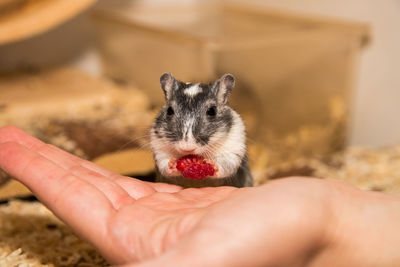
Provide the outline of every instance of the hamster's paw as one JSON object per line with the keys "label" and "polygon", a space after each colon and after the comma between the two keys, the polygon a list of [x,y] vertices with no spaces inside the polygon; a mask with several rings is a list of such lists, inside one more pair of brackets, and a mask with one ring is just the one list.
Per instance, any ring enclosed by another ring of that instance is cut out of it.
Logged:
{"label": "hamster's paw", "polygon": [[168,163],[169,170],[170,169],[176,169],[176,167],[177,159],[175,158],[171,158]]}
{"label": "hamster's paw", "polygon": [[177,163],[177,159],[175,158],[171,158],[169,162],[168,163],[168,169],[167,171],[169,176],[179,176],[181,175],[179,170],[176,167]]}
{"label": "hamster's paw", "polygon": [[212,161],[208,159],[204,159],[203,162],[209,164],[213,167],[214,171],[214,175],[210,176],[211,177],[215,178],[218,177],[218,166]]}

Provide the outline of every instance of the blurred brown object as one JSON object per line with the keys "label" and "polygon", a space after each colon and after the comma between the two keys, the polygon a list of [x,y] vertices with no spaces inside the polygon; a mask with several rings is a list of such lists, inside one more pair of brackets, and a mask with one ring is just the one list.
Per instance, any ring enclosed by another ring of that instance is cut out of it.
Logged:
{"label": "blurred brown object", "polygon": [[140,175],[138,176],[146,175],[153,172],[155,168],[152,154],[149,150],[139,149],[128,149],[126,150],[118,151],[103,155],[93,160],[94,163],[99,165],[116,173],[124,175],[133,175],[131,176]]}
{"label": "blurred brown object", "polygon": [[368,25],[332,19],[314,17],[254,8],[235,4],[220,4],[150,7],[128,6],[127,1],[109,2],[107,6],[100,6],[94,10],[93,17],[99,33],[99,45],[106,73],[111,77],[134,84],[144,89],[156,106],[162,105],[164,100],[158,82],[162,72],[172,72],[179,80],[197,82],[209,82],[228,72],[235,75],[237,83],[231,97],[231,104],[244,117],[249,138],[249,143],[259,145],[274,153],[270,163],[275,164],[305,156],[311,157],[328,155],[344,148],[347,139],[349,115],[353,85],[359,54],[370,38]]}
{"label": "blurred brown object", "polygon": [[29,189],[19,182],[15,180],[10,179],[4,184],[0,185],[0,201],[12,198],[24,197],[32,195],[32,193]]}
{"label": "blurred brown object", "polygon": [[70,19],[83,11],[96,2],[96,0],[29,0],[0,0],[0,44],[3,44],[19,40],[25,39],[44,32]]}
{"label": "blurred brown object", "polygon": [[152,122],[154,112],[150,110],[149,98],[137,89],[126,86],[120,86],[105,78],[95,78],[75,69],[65,68],[50,70],[38,70],[13,74],[0,77],[0,126],[13,125],[20,127],[25,131],[47,143],[50,143],[81,157],[89,159],[124,148],[140,147],[147,144],[148,129]]}
{"label": "blurred brown object", "polygon": [[17,8],[27,0],[0,0],[0,14],[4,13],[9,12]]}

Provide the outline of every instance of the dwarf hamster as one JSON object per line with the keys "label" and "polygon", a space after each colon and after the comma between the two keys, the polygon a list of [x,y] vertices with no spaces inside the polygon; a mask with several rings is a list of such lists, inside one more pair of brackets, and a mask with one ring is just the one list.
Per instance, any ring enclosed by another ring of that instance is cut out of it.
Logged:
{"label": "dwarf hamster", "polygon": [[[150,133],[150,143],[156,165],[157,176],[156,181],[175,184],[185,187],[228,186],[244,187],[253,185],[253,180],[248,166],[245,139],[245,128],[241,118],[228,104],[228,99],[235,83],[234,77],[230,74],[226,74],[213,83],[208,84],[198,83],[185,83],[175,79],[171,73],[164,73],[159,80],[165,96],[166,103],[159,112],[152,126]],[[183,177],[176,168],[176,160],[188,154],[200,155],[213,164],[216,170],[214,176],[199,180],[194,180]]]}

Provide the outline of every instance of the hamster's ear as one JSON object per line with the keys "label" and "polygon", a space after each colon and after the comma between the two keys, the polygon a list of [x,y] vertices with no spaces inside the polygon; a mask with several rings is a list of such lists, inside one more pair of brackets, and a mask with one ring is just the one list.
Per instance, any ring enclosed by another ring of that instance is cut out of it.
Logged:
{"label": "hamster's ear", "polygon": [[216,90],[218,101],[221,104],[225,104],[228,102],[228,98],[235,84],[235,79],[233,75],[229,74],[224,74],[220,79],[216,81],[214,85],[214,89]]}
{"label": "hamster's ear", "polygon": [[165,95],[166,100],[169,100],[171,96],[172,91],[175,84],[175,79],[171,73],[164,73],[160,78],[160,83]]}

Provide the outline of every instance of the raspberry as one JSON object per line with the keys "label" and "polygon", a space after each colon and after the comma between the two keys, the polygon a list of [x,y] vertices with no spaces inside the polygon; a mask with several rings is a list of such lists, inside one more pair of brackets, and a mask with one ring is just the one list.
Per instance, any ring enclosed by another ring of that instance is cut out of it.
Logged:
{"label": "raspberry", "polygon": [[176,167],[181,173],[185,178],[200,180],[205,178],[209,176],[213,176],[215,174],[215,170],[212,164],[208,163],[203,157],[196,155],[186,155],[178,160],[176,166]]}

